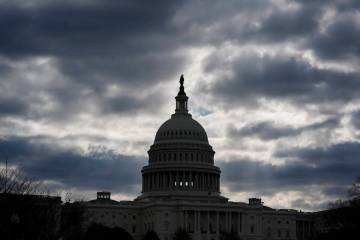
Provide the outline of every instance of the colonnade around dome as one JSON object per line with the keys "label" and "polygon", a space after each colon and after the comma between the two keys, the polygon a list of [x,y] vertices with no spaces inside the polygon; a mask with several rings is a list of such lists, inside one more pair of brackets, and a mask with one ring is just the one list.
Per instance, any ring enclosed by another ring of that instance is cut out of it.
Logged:
{"label": "colonnade around dome", "polygon": [[169,192],[178,191],[203,191],[207,193],[209,192],[220,192],[220,183],[219,179],[218,174],[208,173],[204,172],[188,171],[181,171],[178,170],[174,171],[158,172],[148,173],[143,176],[143,192],[156,191],[171,191]]}

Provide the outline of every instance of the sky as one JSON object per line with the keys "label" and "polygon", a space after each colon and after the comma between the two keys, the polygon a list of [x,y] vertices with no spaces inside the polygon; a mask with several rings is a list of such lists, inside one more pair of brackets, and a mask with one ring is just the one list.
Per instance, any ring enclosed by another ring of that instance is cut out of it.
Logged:
{"label": "sky", "polygon": [[157,128],[174,113],[179,76],[184,73],[186,93],[189,97],[189,108],[192,115],[206,129],[210,143],[216,152],[215,164],[221,168],[221,192],[232,201],[246,202],[248,197],[261,197],[267,206],[315,211],[326,208],[329,202],[346,197],[346,190],[360,174],[360,0],[226,0],[185,0],[181,1],[163,0],[148,1],[144,0],[0,0],[0,160],[2,168],[7,157],[10,167],[37,181],[41,181],[53,192],[61,194],[70,193],[75,197],[89,199],[95,198],[97,191],[108,190],[116,200],[133,199],[141,193],[141,167],[147,164],[147,151],[153,142]]}

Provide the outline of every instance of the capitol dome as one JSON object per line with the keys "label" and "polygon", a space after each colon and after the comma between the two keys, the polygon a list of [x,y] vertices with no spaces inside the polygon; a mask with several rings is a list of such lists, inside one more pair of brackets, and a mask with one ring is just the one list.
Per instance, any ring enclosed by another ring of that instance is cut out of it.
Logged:
{"label": "capitol dome", "polygon": [[214,165],[214,152],[210,144],[205,130],[188,112],[188,100],[184,88],[184,79],[181,75],[179,92],[175,98],[176,102],[176,106],[175,113],[171,115],[171,118],[164,122],[157,131],[153,145],[151,145],[148,152],[149,158],[148,165],[142,168],[142,175],[143,179],[141,199],[156,197],[188,198],[193,199],[199,198],[216,199],[222,198],[220,195],[220,169]]}
{"label": "capitol dome", "polygon": [[171,118],[162,124],[156,134],[154,143],[167,142],[182,141],[186,141],[208,143],[207,135],[205,129],[197,121],[192,118],[190,114],[173,114]]}

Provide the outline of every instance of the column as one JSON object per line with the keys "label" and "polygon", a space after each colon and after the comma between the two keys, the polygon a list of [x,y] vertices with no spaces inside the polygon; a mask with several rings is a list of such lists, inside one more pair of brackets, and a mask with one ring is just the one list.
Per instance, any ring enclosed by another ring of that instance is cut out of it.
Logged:
{"label": "column", "polygon": [[158,173],[159,185],[158,183],[159,189],[160,191],[162,188],[162,173]]}
{"label": "column", "polygon": [[197,182],[197,190],[201,190],[201,180],[200,176],[201,176],[199,172],[196,174]]}
{"label": "column", "polygon": [[151,187],[153,191],[155,188],[155,177],[154,173],[151,173]]}
{"label": "column", "polygon": [[166,189],[169,189],[170,185],[168,184],[170,183],[169,180],[169,172],[166,172],[165,176],[166,178]]}
{"label": "column", "polygon": [[163,188],[163,173],[159,173],[159,180],[160,178],[159,183],[159,189],[162,190]]}
{"label": "column", "polygon": [[208,172],[207,177],[207,190],[209,191],[211,188],[211,182],[210,184],[211,178],[211,176]]}
{"label": "column", "polygon": [[163,172],[162,175],[162,181],[163,179],[162,184],[162,190],[165,190],[167,188],[166,181],[166,172]]}
{"label": "column", "polygon": [[179,172],[176,172],[176,187],[178,190],[179,186]]}
{"label": "column", "polygon": [[174,182],[172,178],[172,172],[169,172],[169,176],[170,180],[169,178],[170,182],[170,189],[173,189],[174,187]]}
{"label": "column", "polygon": [[243,219],[243,215],[244,214],[240,213],[239,214],[240,223],[239,221],[240,232],[244,231],[243,230],[242,225]]}
{"label": "column", "polygon": [[194,171],[190,172],[190,179],[189,177],[190,184],[190,188],[194,189],[195,187],[195,182],[194,181],[195,177],[195,173],[193,172]]}
{"label": "column", "polygon": [[165,174],[163,171],[161,174],[161,190],[163,191],[165,188]]}
{"label": "column", "polygon": [[245,227],[247,227],[247,214],[242,213],[241,217],[242,221],[242,231],[245,235],[249,230]]}
{"label": "column", "polygon": [[213,178],[213,184],[212,188],[215,192],[216,190],[216,176],[214,173]]}
{"label": "column", "polygon": [[211,212],[207,211],[207,224],[206,228],[207,230],[207,234],[211,233],[210,232],[210,227],[209,229],[210,223],[210,213]]}
{"label": "column", "polygon": [[194,183],[194,189],[197,190],[198,190],[198,173],[196,172],[194,172],[194,181],[193,179]]}
{"label": "column", "polygon": [[202,186],[202,190],[206,189],[205,188],[205,173],[202,173],[201,176]]}
{"label": "column", "polygon": [[180,228],[184,228],[184,211],[182,211],[184,210],[180,211]]}
{"label": "column", "polygon": [[220,192],[221,191],[220,186],[220,180],[221,180],[219,175],[218,180],[218,191]]}
{"label": "column", "polygon": [[162,172],[162,190],[165,190],[167,188],[166,181],[166,172]]}
{"label": "column", "polygon": [[202,173],[201,179],[202,183],[202,190],[206,189],[205,188],[205,173]]}
{"label": "column", "polygon": [[194,212],[195,216],[195,227],[194,232],[198,232],[199,228],[199,211],[196,211]]}
{"label": "column", "polygon": [[220,212],[216,211],[216,219],[215,230],[218,237],[219,234],[219,213]]}
{"label": "column", "polygon": [[214,181],[214,176],[215,175],[211,174],[211,190],[214,190],[214,184],[215,186]]}
{"label": "column", "polygon": [[185,190],[186,188],[185,183],[186,177],[186,173],[187,172],[183,171],[182,178],[182,186]]}
{"label": "column", "polygon": [[225,229],[224,227],[225,232],[228,232],[229,230],[229,225],[228,212],[226,211],[224,216],[225,218]]}
{"label": "column", "polygon": [[155,178],[153,173],[151,173],[151,185],[152,191],[153,191],[155,187],[154,182],[155,184]]}
{"label": "column", "polygon": [[196,233],[198,228],[198,211],[195,210],[194,213],[194,233]]}
{"label": "column", "polygon": [[156,173],[156,189],[158,190],[160,187],[160,180],[159,173]]}
{"label": "column", "polygon": [[231,233],[232,229],[232,214],[233,213],[229,212],[229,230]]}
{"label": "column", "polygon": [[155,173],[155,175],[156,181],[155,179],[156,183],[156,190],[160,189],[159,188],[159,173]]}

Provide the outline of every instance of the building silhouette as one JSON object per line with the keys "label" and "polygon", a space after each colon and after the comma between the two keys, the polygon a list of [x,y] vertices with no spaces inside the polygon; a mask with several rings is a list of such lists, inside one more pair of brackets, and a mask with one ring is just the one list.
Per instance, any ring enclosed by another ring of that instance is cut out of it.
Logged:
{"label": "building silhouette", "polygon": [[177,229],[184,229],[195,240],[218,240],[226,233],[235,233],[242,239],[251,240],[270,239],[310,239],[313,235],[313,224],[310,214],[288,209],[277,210],[264,205],[260,198],[251,198],[248,203],[231,201],[220,194],[220,169],[214,163],[215,152],[209,142],[205,129],[188,112],[188,98],[184,89],[184,79],[181,75],[179,92],[175,98],[176,102],[176,108],[170,119],[163,123],[156,133],[155,139],[148,152],[149,157],[148,164],[142,168],[142,194],[133,201],[116,201],[111,199],[110,192],[99,192],[96,199],[85,203],[84,228],[88,227],[94,224],[99,224],[109,227],[121,227],[130,233],[134,239],[141,239],[147,231],[152,230],[156,232],[161,240],[171,240]]}

